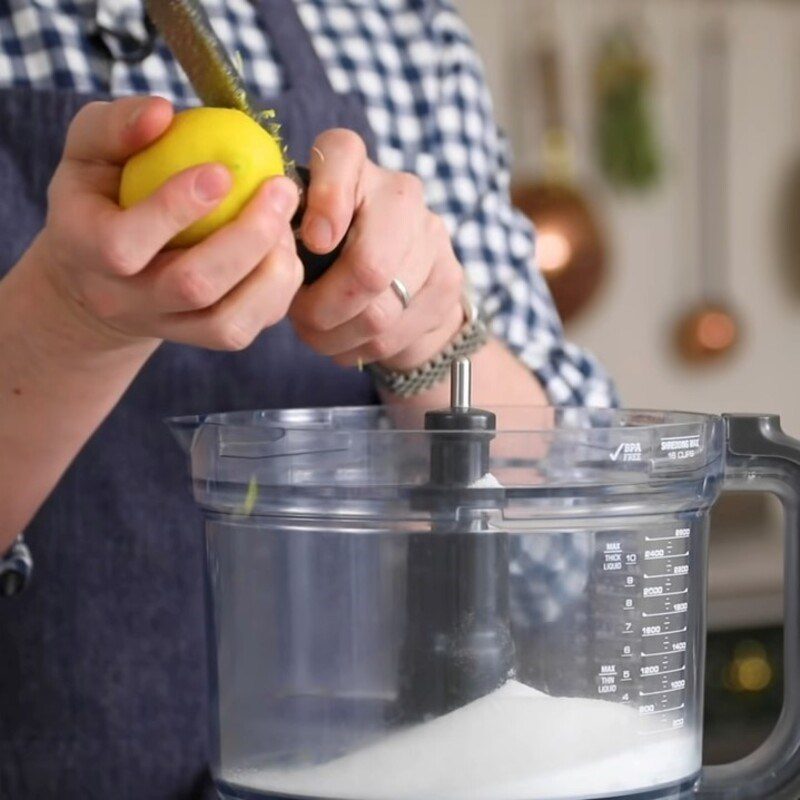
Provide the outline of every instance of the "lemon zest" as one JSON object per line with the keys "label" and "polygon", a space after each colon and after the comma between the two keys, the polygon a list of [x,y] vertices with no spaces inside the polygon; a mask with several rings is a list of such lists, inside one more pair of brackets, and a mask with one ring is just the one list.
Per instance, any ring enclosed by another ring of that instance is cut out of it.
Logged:
{"label": "lemon zest", "polygon": [[259,487],[255,474],[250,479],[242,509],[242,513],[246,516],[250,516],[254,509],[258,499],[259,493]]}
{"label": "lemon zest", "polygon": [[243,57],[241,51],[236,50],[234,54],[233,62],[236,69],[241,77],[244,73],[244,62]]}

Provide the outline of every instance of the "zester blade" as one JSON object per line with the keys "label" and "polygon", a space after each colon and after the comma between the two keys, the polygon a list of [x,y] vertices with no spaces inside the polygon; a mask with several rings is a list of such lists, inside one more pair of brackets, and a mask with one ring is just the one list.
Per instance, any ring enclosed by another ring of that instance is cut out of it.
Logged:
{"label": "zester blade", "polygon": [[183,69],[201,101],[207,106],[235,108],[257,119],[241,76],[212,27],[207,13],[197,0],[145,0],[144,4],[148,15]]}

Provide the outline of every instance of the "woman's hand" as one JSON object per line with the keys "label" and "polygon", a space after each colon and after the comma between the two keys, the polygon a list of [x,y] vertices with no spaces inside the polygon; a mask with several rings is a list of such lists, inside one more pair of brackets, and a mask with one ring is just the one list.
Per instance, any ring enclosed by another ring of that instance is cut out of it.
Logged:
{"label": "woman's hand", "polygon": [[231,189],[231,177],[224,165],[204,164],[173,177],[152,197],[125,211],[116,204],[121,171],[126,160],[158,137],[169,126],[174,112],[169,102],[156,98],[130,98],[107,103],[91,103],[76,116],[69,131],[64,153],[49,189],[49,211],[46,225],[33,247],[33,260],[47,274],[45,283],[55,288],[66,312],[85,326],[103,347],[143,340],[168,340],[215,349],[238,350],[247,346],[265,328],[282,319],[303,278],[289,222],[297,206],[297,192],[291,180],[279,178],[266,182],[238,218],[199,244],[187,250],[162,251],[173,236],[214,209]]}
{"label": "woman's hand", "polygon": [[[391,369],[406,371],[417,367],[442,350],[464,324],[464,312],[461,302],[463,270],[455,255],[443,220],[426,209],[421,181],[413,175],[386,170],[369,161],[363,141],[351,131],[335,129],[317,138],[310,166],[312,181],[302,231],[303,240],[313,252],[329,252],[340,243],[352,221],[352,229],[340,258],[318,282],[299,291],[289,311],[300,337],[311,347],[345,366],[376,361]],[[399,278],[413,299],[406,310],[390,284]]]}

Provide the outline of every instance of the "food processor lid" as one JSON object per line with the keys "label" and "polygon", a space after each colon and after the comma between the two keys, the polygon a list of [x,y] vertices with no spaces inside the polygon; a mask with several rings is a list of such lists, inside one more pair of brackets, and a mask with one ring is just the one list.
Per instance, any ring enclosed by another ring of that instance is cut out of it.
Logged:
{"label": "food processor lid", "polygon": [[[389,406],[260,410],[177,418],[167,421],[180,443],[190,454],[195,497],[202,505],[228,512],[237,509],[252,513],[300,513],[322,502],[329,513],[375,513],[382,503],[399,502],[412,508],[411,496],[430,483],[432,455],[438,437],[462,436],[461,431],[425,429],[425,412]],[[723,425],[720,417],[683,412],[579,408],[503,407],[491,410],[497,418],[489,453],[489,472],[469,488],[479,499],[481,491],[496,504],[498,484],[508,499],[566,501],[578,497],[673,492],[706,497],[712,484],[721,477],[723,461]]]}

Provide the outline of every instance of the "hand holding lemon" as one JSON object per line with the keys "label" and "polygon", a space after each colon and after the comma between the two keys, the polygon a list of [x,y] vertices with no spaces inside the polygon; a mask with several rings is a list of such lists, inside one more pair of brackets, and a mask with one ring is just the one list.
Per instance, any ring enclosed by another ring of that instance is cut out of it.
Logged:
{"label": "hand holding lemon", "polygon": [[122,208],[128,208],[149,197],[170,178],[186,169],[208,163],[222,163],[231,173],[233,183],[230,192],[215,209],[170,240],[171,247],[188,247],[198,243],[227,223],[236,218],[264,181],[284,173],[284,160],[280,143],[254,120],[239,110],[203,107],[177,113],[171,124],[158,140],[129,159],[122,172],[119,198]]}
{"label": "hand holding lemon", "polygon": [[238,350],[248,346],[261,331],[283,319],[304,278],[291,225],[299,201],[296,185],[283,174],[281,145],[244,114],[220,109],[199,109],[175,114],[170,103],[159,98],[132,97],[105,103],[90,103],[79,112],[70,126],[64,153],[50,187],[47,222],[33,247],[29,261],[44,279],[38,283],[49,288],[46,303],[61,308],[60,321],[74,332],[68,335],[92,347],[115,351],[121,359],[131,344],[166,340],[220,350]]}

